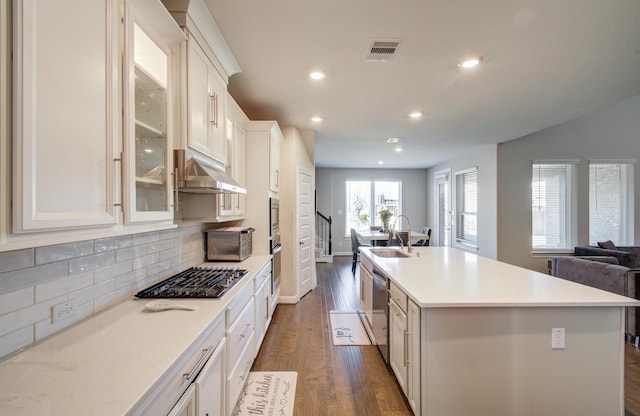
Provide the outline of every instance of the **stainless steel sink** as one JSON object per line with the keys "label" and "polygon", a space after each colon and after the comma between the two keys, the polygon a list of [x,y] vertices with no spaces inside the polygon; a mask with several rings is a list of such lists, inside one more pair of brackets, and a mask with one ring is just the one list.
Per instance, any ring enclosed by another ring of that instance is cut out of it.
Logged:
{"label": "stainless steel sink", "polygon": [[376,256],[380,257],[391,258],[406,258],[411,255],[399,249],[385,248],[372,248],[368,250]]}

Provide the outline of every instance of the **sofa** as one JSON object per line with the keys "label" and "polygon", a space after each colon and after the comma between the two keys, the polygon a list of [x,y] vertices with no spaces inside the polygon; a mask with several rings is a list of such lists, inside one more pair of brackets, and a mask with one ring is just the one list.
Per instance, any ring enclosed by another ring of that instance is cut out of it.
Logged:
{"label": "sofa", "polygon": [[598,243],[604,247],[596,246],[578,246],[574,247],[574,256],[606,256],[615,257],[620,265],[630,268],[640,268],[640,246],[619,246],[604,244],[609,242]]}
{"label": "sofa", "polygon": [[[637,299],[636,286],[636,274],[627,267],[619,265],[569,256],[561,256],[559,257],[552,257],[551,274],[556,277],[625,296]],[[640,308],[628,307],[626,310],[626,326],[625,331],[629,340],[635,342],[636,337],[640,335],[640,317],[636,315],[640,310]]]}

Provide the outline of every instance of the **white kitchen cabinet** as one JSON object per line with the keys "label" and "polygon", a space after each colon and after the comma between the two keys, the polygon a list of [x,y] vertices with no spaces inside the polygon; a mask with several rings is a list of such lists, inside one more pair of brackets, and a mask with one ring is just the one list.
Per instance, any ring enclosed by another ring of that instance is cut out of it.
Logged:
{"label": "white kitchen cabinet", "polygon": [[392,281],[389,284],[389,363],[414,413],[420,415],[421,401],[421,383],[420,379],[421,363],[420,357],[421,345],[421,308],[412,301],[400,287]]}
{"label": "white kitchen cabinet", "polygon": [[246,155],[246,185],[247,189],[245,214],[246,222],[256,229],[253,235],[253,254],[270,254],[270,229],[269,219],[270,211],[269,198],[278,198],[278,193],[274,192],[270,184],[274,167],[273,161],[269,157],[273,152],[273,143],[279,143],[284,139],[277,121],[251,121],[245,125]]}
{"label": "white kitchen cabinet", "polygon": [[178,402],[175,405],[168,414],[168,416],[196,416],[196,394],[194,385],[190,385]]}
{"label": "white kitchen cabinet", "polygon": [[373,325],[373,277],[370,271],[367,267],[366,260],[361,263],[360,272],[360,302],[363,309],[365,313],[366,318],[370,327]]}
{"label": "white kitchen cabinet", "polygon": [[226,347],[226,339],[222,340],[198,376],[195,382],[196,396],[196,416],[221,416],[225,414],[225,403],[226,395],[225,391],[226,371],[226,363],[225,359]]}
{"label": "white kitchen cabinet", "polygon": [[254,291],[253,284],[247,284],[236,296],[226,312],[227,365],[228,369],[226,391],[226,411],[228,415],[232,412],[241,390],[247,377],[255,357],[255,324]]}
{"label": "white kitchen cabinet", "polygon": [[[242,110],[229,94],[227,100],[226,111],[227,115],[225,132],[227,143],[227,152],[225,172],[239,184],[244,187],[246,182],[245,165],[245,156],[246,140],[244,126],[249,120]],[[245,213],[246,195],[237,193],[222,193],[216,195],[217,217],[218,221],[243,219]]]}
{"label": "white kitchen cabinet", "polygon": [[30,0],[14,0],[13,5],[14,12],[13,83],[13,144],[14,148],[13,171],[13,233],[114,225],[119,221],[114,199],[115,156],[121,129],[120,81],[121,77],[120,36],[120,2],[116,0],[65,0],[61,2]]}
{"label": "white kitchen cabinet", "polygon": [[187,55],[187,103],[188,125],[187,144],[190,149],[215,161],[224,167],[227,157],[227,142],[225,134],[225,119],[226,83],[204,50],[191,35],[188,40]]}
{"label": "white kitchen cabinet", "polygon": [[403,392],[407,395],[408,363],[407,338],[408,334],[407,327],[407,315],[396,302],[390,299],[389,304],[389,363]]}
{"label": "white kitchen cabinet", "polygon": [[[227,107],[231,123],[228,127],[233,130],[231,137],[233,151],[232,154],[232,166],[230,174],[239,184],[246,186],[246,134],[244,126],[249,122],[248,118],[239,106],[230,95],[227,95]],[[245,213],[246,199],[246,194],[233,194],[233,215],[236,217],[243,217]]]}
{"label": "white kitchen cabinet", "polygon": [[270,264],[268,264],[260,270],[256,276],[255,281],[256,290],[255,291],[255,330],[256,334],[255,353],[257,356],[267,331],[269,325],[271,321],[272,312],[271,311],[271,268]]}
{"label": "white kitchen cabinet", "polygon": [[270,137],[269,160],[270,190],[275,193],[279,193],[280,175],[280,155],[281,143],[283,139],[282,134],[271,134]]}
{"label": "white kitchen cabinet", "polygon": [[127,3],[125,26],[125,49],[126,53],[124,107],[125,142],[124,149],[124,210],[126,223],[173,219],[172,194],[172,137],[174,113],[172,105],[176,76],[173,72],[172,60],[177,58],[180,45],[185,39],[185,35],[161,4],[147,1],[135,0]]}

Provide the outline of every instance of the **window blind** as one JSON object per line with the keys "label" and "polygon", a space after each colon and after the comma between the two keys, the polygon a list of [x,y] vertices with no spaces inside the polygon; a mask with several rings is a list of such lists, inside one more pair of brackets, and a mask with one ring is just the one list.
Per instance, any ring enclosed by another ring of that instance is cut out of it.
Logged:
{"label": "window blind", "polygon": [[456,243],[477,247],[477,235],[478,181],[478,172],[476,167],[468,170],[456,173]]}
{"label": "window blind", "polygon": [[634,233],[634,165],[630,163],[595,163],[591,162],[589,166],[589,240],[591,245],[595,245],[599,242],[610,240],[617,245],[633,245]]}
{"label": "window blind", "polygon": [[532,167],[532,180],[531,184],[532,198],[532,250],[572,250],[576,242],[577,229],[574,214],[576,207],[574,192],[575,164],[571,163],[534,163]]}

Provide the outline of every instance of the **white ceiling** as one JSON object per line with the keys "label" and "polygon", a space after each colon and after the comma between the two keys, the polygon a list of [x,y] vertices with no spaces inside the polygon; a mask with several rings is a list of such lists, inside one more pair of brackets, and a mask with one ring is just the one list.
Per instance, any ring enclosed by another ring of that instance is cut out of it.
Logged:
{"label": "white ceiling", "polygon": [[[209,0],[205,0],[243,71],[230,77],[229,91],[252,120],[276,119],[281,124],[316,130],[316,167],[371,167],[402,168],[429,167],[472,150],[476,146],[507,141],[602,108],[621,99],[640,94],[640,0]],[[399,39],[401,43],[393,62],[366,62],[365,57],[373,39]],[[481,65],[467,72],[456,66],[462,58],[474,55],[483,56]],[[390,137],[403,137],[403,153],[396,153],[385,140]],[[317,68],[329,75],[322,81],[309,80],[308,73]],[[425,113],[421,120],[410,120],[407,113],[417,110]],[[319,125],[309,121],[316,114],[325,120]]]}

